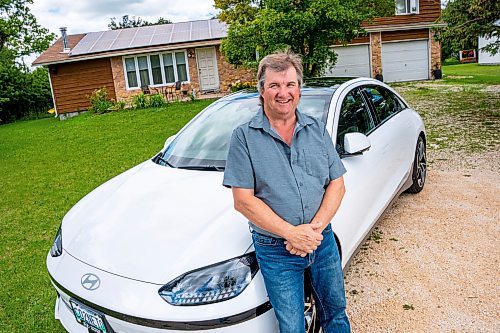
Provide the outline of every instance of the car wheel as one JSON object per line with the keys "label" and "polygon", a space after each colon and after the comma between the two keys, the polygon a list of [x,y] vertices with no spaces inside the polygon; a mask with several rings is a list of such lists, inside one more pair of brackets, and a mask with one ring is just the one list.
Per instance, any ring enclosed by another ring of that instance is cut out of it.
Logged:
{"label": "car wheel", "polygon": [[306,325],[306,333],[318,333],[322,332],[321,327],[317,313],[317,309],[313,300],[312,296],[307,296],[305,302],[305,310],[304,310]]}
{"label": "car wheel", "polygon": [[414,160],[413,164],[412,179],[413,183],[407,190],[407,192],[412,193],[419,193],[423,188],[425,183],[426,177],[427,166],[426,155],[426,147],[424,139],[422,136],[419,136],[416,147]]}
{"label": "car wheel", "polygon": [[304,304],[305,328],[305,333],[318,333],[322,332],[317,310],[314,299],[312,295],[312,289],[310,279],[310,273],[307,269],[305,274],[304,293],[305,297]]}

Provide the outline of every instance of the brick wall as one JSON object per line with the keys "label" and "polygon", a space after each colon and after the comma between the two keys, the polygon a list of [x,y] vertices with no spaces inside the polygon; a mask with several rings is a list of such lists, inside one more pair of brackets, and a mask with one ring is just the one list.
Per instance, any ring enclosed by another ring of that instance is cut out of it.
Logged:
{"label": "brick wall", "polygon": [[196,92],[199,92],[200,88],[199,84],[198,67],[197,69],[196,55],[195,48],[188,48],[187,50],[188,60],[188,64],[190,80],[190,85],[186,85],[186,89],[190,89],[189,90],[191,93],[193,88]]}
{"label": "brick wall", "polygon": [[429,30],[429,34],[430,50],[431,48],[430,55],[431,59],[430,60],[429,77],[434,78],[433,70],[436,69],[441,69],[441,46],[440,42],[436,41],[434,37],[436,33],[436,32]]}
{"label": "brick wall", "polygon": [[220,51],[219,46],[216,46],[216,54],[218,70],[219,74],[220,90],[222,92],[228,92],[232,84],[233,84],[238,80],[242,82],[251,81],[256,81],[256,74],[255,70],[235,66],[228,63],[223,56]]}
{"label": "brick wall", "polygon": [[127,100],[129,98],[134,94],[132,90],[127,90],[126,87],[122,57],[116,56],[118,57],[111,57],[110,59],[115,90],[116,99],[119,101],[123,100]]}
{"label": "brick wall", "polygon": [[382,52],[381,43],[381,34],[380,32],[376,32],[374,33],[370,33],[370,49],[371,63],[372,77],[374,77],[378,74],[383,74],[382,71],[382,59],[381,50]]}

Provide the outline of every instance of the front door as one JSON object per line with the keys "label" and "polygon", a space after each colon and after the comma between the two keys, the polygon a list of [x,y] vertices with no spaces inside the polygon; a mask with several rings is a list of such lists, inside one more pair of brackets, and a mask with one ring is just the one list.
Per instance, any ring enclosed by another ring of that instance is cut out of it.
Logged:
{"label": "front door", "polygon": [[214,90],[219,90],[219,81],[215,50],[214,46],[208,48],[197,48],[196,52],[198,71],[199,76],[200,88],[201,91]]}

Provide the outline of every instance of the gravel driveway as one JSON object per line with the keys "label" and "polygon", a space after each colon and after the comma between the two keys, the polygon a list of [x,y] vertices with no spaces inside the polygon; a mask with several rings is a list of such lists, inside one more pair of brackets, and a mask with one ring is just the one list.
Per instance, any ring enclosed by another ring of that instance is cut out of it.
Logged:
{"label": "gravel driveway", "polygon": [[[426,186],[420,194],[415,195],[403,194],[386,213],[353,260],[346,274],[346,289],[348,300],[348,312],[354,332],[500,332],[500,243],[500,144],[495,135],[473,152],[458,145],[440,146],[439,137],[429,138],[428,147],[429,170]],[[489,130],[500,132],[500,122],[498,117],[500,96],[498,86],[489,86],[481,90],[490,91],[493,102],[486,106],[493,116],[489,118]],[[464,118],[442,117],[445,124],[427,120],[424,113],[428,135],[434,128],[446,126],[454,129],[453,121],[459,121],[463,130],[482,129],[476,122],[470,126],[464,125]],[[419,107],[429,107],[429,101],[411,100],[403,93],[418,112],[425,113]],[[437,103],[433,108],[445,107],[449,100],[442,100],[442,104]],[[460,135],[476,135],[474,131],[466,133],[454,133]]]}

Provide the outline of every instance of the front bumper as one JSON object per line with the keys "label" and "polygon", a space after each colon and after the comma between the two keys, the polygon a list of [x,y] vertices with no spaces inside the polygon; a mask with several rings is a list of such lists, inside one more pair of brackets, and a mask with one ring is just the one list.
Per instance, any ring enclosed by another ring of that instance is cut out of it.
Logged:
{"label": "front bumper", "polygon": [[[237,332],[278,332],[277,324],[273,310],[265,297],[265,290],[260,274],[240,296],[227,301],[213,304],[197,306],[173,306],[168,304],[159,296],[157,291],[162,286],[129,279],[96,269],[83,263],[65,252],[61,257],[53,258],[48,255],[47,264],[52,282],[58,294],[55,307],[55,316],[69,333],[89,333],[88,329],[77,322],[68,300],[72,299],[103,314],[105,319],[114,333],[185,332],[222,332],[226,333]],[[81,282],[82,275],[92,273],[98,275],[101,281],[99,289],[90,291],[83,288]]]}
{"label": "front bumper", "polygon": [[[105,316],[108,323],[115,333],[174,333],[198,332],[209,333],[230,333],[253,332],[279,332],[274,312],[272,309],[252,318],[236,324],[231,324],[225,321],[231,318],[223,318],[217,319],[219,328],[212,328],[206,327],[203,329],[197,329],[194,322],[188,323],[174,322],[170,322],[169,325],[178,326],[184,325],[184,329],[162,328],[160,327],[167,324],[161,322],[157,322],[155,327],[144,326],[121,320],[108,315]],[[89,333],[88,329],[77,322],[71,308],[62,299],[67,295],[58,295],[55,306],[55,318],[59,320],[64,328],[71,333]]]}

